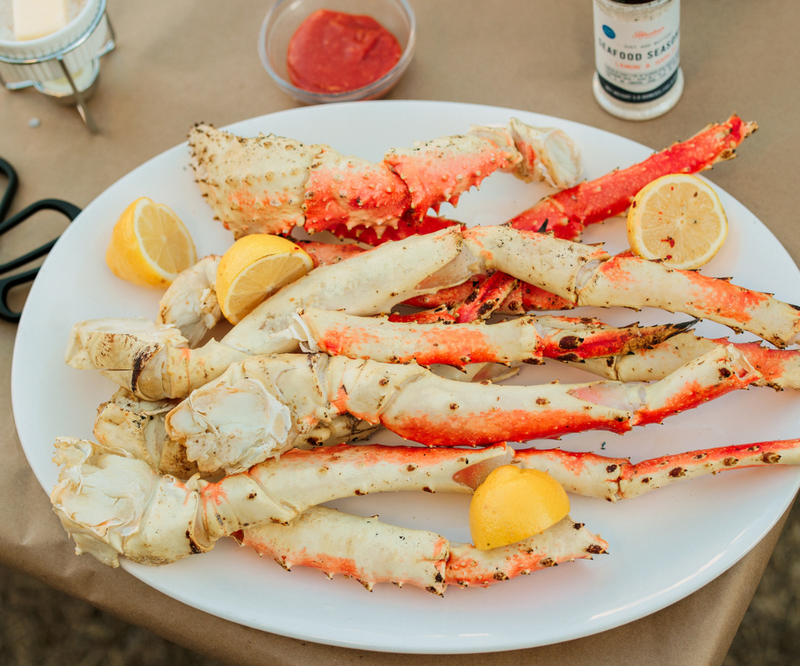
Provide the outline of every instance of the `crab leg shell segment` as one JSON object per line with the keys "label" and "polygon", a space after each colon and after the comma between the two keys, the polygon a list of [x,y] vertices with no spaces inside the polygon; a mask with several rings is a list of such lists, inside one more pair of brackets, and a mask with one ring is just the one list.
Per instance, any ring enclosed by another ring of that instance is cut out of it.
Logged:
{"label": "crab leg shell segment", "polygon": [[768,386],[777,390],[788,389],[800,390],[800,350],[784,350],[767,348],[757,343],[729,343],[728,339],[708,340],[685,334],[686,338],[690,336],[699,343],[695,345],[695,354],[701,353],[712,345],[726,345],[731,344],[742,354],[761,376],[753,385]]}
{"label": "crab leg shell segment", "polygon": [[402,528],[380,522],[377,517],[363,518],[320,506],[309,508],[287,524],[267,524],[243,531],[241,544],[254,548],[259,554],[271,557],[287,570],[296,565],[321,569],[329,578],[336,574],[353,577],[370,591],[376,583],[393,582],[400,586],[407,584],[419,587],[441,596],[445,588],[445,568],[449,552],[449,543],[444,537],[428,531]]}
{"label": "crab leg shell segment", "polygon": [[567,310],[574,307],[573,303],[542,288],[525,283],[520,283],[499,306],[495,314],[519,314],[530,311]]}
{"label": "crab leg shell segment", "polygon": [[[573,302],[549,292],[539,287],[516,280],[517,283],[497,306],[491,314],[507,314],[518,315],[533,311],[543,311],[566,310],[574,308]],[[483,286],[490,276],[479,275],[455,287],[438,291],[436,293],[413,298],[406,301],[403,305],[427,309],[433,309],[443,307],[457,309],[458,313],[462,314],[464,304],[474,299],[478,314],[482,313],[480,299],[484,290]],[[416,321],[411,315],[407,320]],[[510,281],[515,279],[506,276]],[[496,271],[493,275],[501,274]]]}
{"label": "crab leg shell segment", "polygon": [[318,268],[321,266],[337,263],[363,253],[368,250],[358,245],[352,244],[326,243],[322,242],[299,240],[295,242],[310,256],[314,264],[314,268]]}
{"label": "crab leg shell segment", "polygon": [[467,323],[475,321],[483,321],[491,317],[519,285],[519,280],[496,270],[486,280],[482,282],[468,298],[454,310],[454,320],[459,323]]}
{"label": "crab leg shell segment", "polygon": [[587,266],[607,260],[610,256],[600,247],[562,241],[549,235],[530,232],[522,232],[503,226],[473,227],[463,232],[465,241],[473,255],[480,257],[486,269],[501,271],[527,283],[532,284],[573,302],[577,301],[577,292],[580,285],[579,278]]}
{"label": "crab leg shell segment", "polygon": [[310,432],[321,422],[325,424],[335,416],[335,410],[328,409],[323,374],[327,364],[324,356],[281,355],[273,357],[253,357],[242,363],[233,364],[216,380],[193,391],[187,399],[172,410],[166,417],[166,431],[171,438],[184,444],[189,460],[196,461],[201,472],[211,472],[223,468],[229,473],[236,473],[292,447],[297,437]]}
{"label": "crab leg shell segment", "polygon": [[637,411],[633,419],[633,425],[643,425],[662,422],[666,417],[688,410],[735,390],[746,388],[760,377],[747,359],[732,346],[721,346],[689,362],[662,380],[646,385],[644,389],[646,396],[643,406]]}
{"label": "crab leg shell segment", "polygon": [[388,151],[383,161],[406,183],[411,197],[411,207],[415,215],[421,217],[432,207],[436,212],[444,201],[456,206],[460,196],[474,186],[478,187],[484,178],[496,170],[509,170],[522,159],[513,144],[504,150],[493,142],[476,135],[463,135],[442,138],[422,143],[416,142],[414,148],[399,148]]}
{"label": "crab leg shell segment", "polygon": [[81,321],[73,326],[65,359],[69,366],[79,369],[96,369],[104,376],[143,399],[154,401],[187,395],[196,388],[219,376],[232,363],[248,355],[212,339],[200,349],[189,349],[186,340],[173,326],[159,325],[144,319],[108,319]]}
{"label": "crab leg shell segment", "polygon": [[748,384],[758,376],[735,352],[726,349],[699,358],[660,382],[649,385],[625,385],[612,382],[597,382],[579,385],[551,385],[534,387],[458,384],[431,375],[421,376],[413,382],[413,391],[398,391],[380,414],[380,422],[390,430],[406,438],[430,445],[446,446],[458,444],[477,445],[500,440],[523,441],[540,438],[554,438],[568,433],[599,429],[620,433],[630,430],[632,426],[656,422]]}
{"label": "crab leg shell segment", "polygon": [[626,458],[612,458],[591,453],[571,452],[558,449],[543,450],[533,449],[517,450],[511,463],[522,468],[535,469],[548,472],[568,491],[584,496],[602,498],[613,502],[622,499],[631,499],[650,491],[676,482],[724,471],[742,468],[800,464],[800,439],[792,439],[722,447],[679,453],[646,460],[633,464]]}
{"label": "crab leg shell segment", "polygon": [[323,351],[330,355],[369,359],[391,363],[409,363],[413,361],[425,367],[435,364],[444,364],[462,368],[471,363],[510,363],[519,361],[536,362],[541,359],[541,337],[532,318],[522,318],[489,326],[469,324],[458,325],[420,324],[403,324],[380,318],[353,317],[339,312],[310,309],[296,315],[297,323],[291,327],[292,334],[301,341],[301,346],[311,351]]}
{"label": "crab leg shell segment", "polygon": [[360,226],[375,227],[379,238],[386,227],[396,228],[399,221],[410,207],[412,200],[406,183],[384,163],[377,164],[353,157],[344,156],[325,145],[314,159],[311,165],[309,178],[305,187],[305,227],[309,234],[331,229],[342,224],[348,229]]}
{"label": "crab leg shell segment", "polygon": [[451,544],[445,579],[448,584],[455,584],[464,587],[475,586],[484,587],[541,569],[577,559],[592,559],[593,555],[607,553],[608,543],[585,529],[582,523],[576,523],[568,516],[543,532],[530,538],[505,547],[482,551],[467,544]]}
{"label": "crab leg shell segment", "polygon": [[166,413],[175,406],[175,402],[163,401],[150,402],[139,399],[125,389],[120,388],[108,402],[99,405],[93,433],[99,444],[110,451],[124,453],[145,461],[152,468],[163,474],[169,474],[179,479],[186,480],[198,472],[197,465],[187,460],[185,448],[167,435],[164,422]]}
{"label": "crab leg shell segment", "polygon": [[777,300],[768,294],[752,291],[735,285],[724,279],[711,278],[694,271],[683,271],[670,269],[661,264],[630,256],[616,256],[602,263],[580,291],[577,305],[592,305],[607,307],[613,305],[633,308],[652,307],[681,312],[720,323],[738,331],[747,330],[780,347],[795,344],[800,333],[800,314],[795,307]]}
{"label": "crab leg shell segment", "polygon": [[619,498],[619,481],[623,468],[630,466],[628,458],[613,458],[588,452],[571,452],[558,449],[541,450],[537,449],[521,449],[516,451],[512,463],[524,469],[534,469],[549,473],[567,491],[583,496],[599,498],[614,502]]}
{"label": "crab leg shell segment", "polygon": [[71,438],[57,438],[54,462],[61,466],[58,484],[50,495],[53,508],[67,531],[75,541],[77,554],[88,552],[107,565],[118,566],[118,555],[123,554],[133,561],[153,565],[169,563],[195,553],[207,551],[213,546],[213,539],[208,538],[199,512],[201,505],[198,493],[172,477],[159,475],[143,460],[116,454],[88,441]]}
{"label": "crab leg shell segment", "polygon": [[629,499],[680,480],[692,478],[738,468],[778,465],[800,465],[800,439],[793,440],[773,441],[696,451],[647,460],[640,463],[623,468],[620,483],[620,498]]}
{"label": "crab leg shell segment", "polygon": [[696,336],[690,332],[683,332],[649,349],[642,349],[627,355],[604,358],[588,359],[572,365],[605,378],[625,382],[659,380],[695,358],[720,346],[731,345],[740,352],[761,376],[752,385],[770,387],[776,390],[791,389],[800,390],[800,350],[786,350],[767,348],[755,342],[731,343],[727,338],[709,339]]}
{"label": "crab leg shell segment", "polygon": [[[730,344],[727,339],[711,340],[695,336],[690,332],[683,332],[649,349],[643,349],[627,355],[616,355],[576,361],[566,360],[568,364],[606,379],[624,382],[641,381],[654,381],[662,379],[683,365],[715,348],[720,344]],[[753,384],[758,385],[762,382],[761,378]],[[763,374],[763,368],[756,369]],[[741,349],[740,345],[735,345],[737,349]],[[756,366],[748,355],[752,365]]]}
{"label": "crab leg shell segment", "polygon": [[613,171],[593,181],[581,183],[542,200],[526,211],[511,220],[510,224],[517,229],[538,230],[546,220],[549,230],[554,232],[557,237],[572,240],[577,239],[586,225],[599,222],[622,213],[626,210],[637,193],[646,185],[661,176],[674,173],[695,173],[712,167],[715,163],[735,157],[734,150],[742,141],[757,129],[756,123],[743,121],[735,115],[722,124],[712,124],[686,142],[675,144],[666,150],[656,153],[641,163],[625,169]]}
{"label": "crab leg shell segment", "polygon": [[615,328],[593,319],[556,316],[538,316],[535,320],[543,330],[543,355],[548,358],[563,360],[575,360],[615,355],[627,355],[640,350],[646,350],[680,333],[695,322],[640,327],[637,323],[621,328]]}
{"label": "crab leg shell segment", "polygon": [[157,323],[162,324],[175,325],[187,340],[190,347],[195,347],[202,339],[223,318],[217,298],[215,287],[217,271],[221,257],[216,255],[209,255],[179,274],[164,294],[159,303],[159,312]]}
{"label": "crab leg shell segment", "polygon": [[273,135],[244,139],[203,124],[194,127],[189,134],[189,148],[196,181],[203,195],[225,227],[231,230],[236,238],[254,232],[287,235],[296,227],[304,224],[303,202],[311,164],[322,147],[315,145],[307,146],[297,141]]}
{"label": "crab leg shell segment", "polygon": [[[581,160],[576,144],[561,130],[553,128],[534,128],[512,117],[508,126],[514,144],[521,154],[520,164],[513,173],[524,181],[543,180],[553,187],[560,189],[568,188],[577,183],[581,170]],[[473,126],[470,132],[480,132],[482,128]]]}
{"label": "crab leg shell segment", "polygon": [[321,350],[329,354],[394,363],[416,362],[425,367],[435,364],[444,364],[462,368],[469,363],[538,363],[545,357],[574,359],[622,353],[655,344],[681,329],[668,326],[651,327],[643,329],[634,326],[618,329],[606,326],[596,321],[548,317],[524,317],[492,325],[472,324],[404,324],[385,319],[356,317],[337,312],[310,309],[296,315],[297,323],[290,329],[303,348],[313,352]]}
{"label": "crab leg shell segment", "polygon": [[[377,445],[355,446],[345,444],[308,451],[294,449],[282,455],[280,459],[272,459],[256,465],[243,473],[228,476],[213,485],[200,481],[204,515],[210,534],[215,537],[230,536],[235,532],[267,522],[287,522],[309,507],[340,498],[377,492],[419,490],[430,492],[469,493],[493,468],[508,463],[514,451],[503,443],[480,450],[444,449],[422,449],[411,447],[390,447]],[[469,467],[480,465],[477,476],[470,473]]]}

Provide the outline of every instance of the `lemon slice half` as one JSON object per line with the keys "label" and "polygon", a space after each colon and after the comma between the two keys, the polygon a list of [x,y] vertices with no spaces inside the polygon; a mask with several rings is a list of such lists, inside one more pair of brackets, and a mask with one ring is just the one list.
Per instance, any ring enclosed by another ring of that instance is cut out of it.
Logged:
{"label": "lemon slice half", "polygon": [[106,254],[106,262],[114,275],[138,285],[156,287],[167,287],[180,272],[194,265],[197,259],[194,243],[186,227],[174,212],[167,205],[155,203],[147,197],[141,197],[130,204],[123,212],[113,228],[110,242]]}
{"label": "lemon slice half", "polygon": [[494,469],[477,489],[470,503],[469,518],[470,531],[476,548],[486,550],[512,544],[540,533],[561,520],[568,514],[570,506],[568,496],[560,484],[548,474],[538,470],[520,469],[510,464]]}
{"label": "lemon slice half", "polygon": [[237,240],[222,257],[217,273],[216,288],[218,300],[223,314],[230,323],[236,324],[264,300],[287,284],[300,278],[313,268],[313,262],[309,255],[293,242],[281,237],[264,234],[252,234]]}
{"label": "lemon slice half", "polygon": [[712,259],[723,245],[728,231],[728,222],[720,200],[711,186],[694,175],[673,174],[659,178],[642,189],[633,200],[627,217],[627,232],[631,249],[636,255],[649,260],[660,260],[668,267],[687,270],[699,268]]}

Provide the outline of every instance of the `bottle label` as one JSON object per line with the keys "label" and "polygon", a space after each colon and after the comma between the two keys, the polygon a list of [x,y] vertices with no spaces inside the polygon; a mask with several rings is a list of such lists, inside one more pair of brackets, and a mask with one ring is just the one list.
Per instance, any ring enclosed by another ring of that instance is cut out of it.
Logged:
{"label": "bottle label", "polygon": [[[611,96],[621,101],[631,103],[645,103],[658,99],[672,88],[677,78],[679,63],[679,2],[675,2],[670,8],[653,20],[622,21],[606,14],[596,1],[594,7],[595,44],[596,66],[601,86]],[[647,19],[646,12],[642,18]]]}

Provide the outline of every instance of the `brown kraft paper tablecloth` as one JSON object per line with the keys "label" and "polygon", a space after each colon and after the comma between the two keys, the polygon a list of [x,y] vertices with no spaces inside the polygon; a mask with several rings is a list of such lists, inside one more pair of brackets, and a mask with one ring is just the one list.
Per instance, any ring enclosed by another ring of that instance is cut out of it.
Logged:
{"label": "brown kraft paper tablecloth", "polygon": [[[762,127],[739,160],[706,175],[734,195],[773,231],[795,260],[800,256],[800,238],[792,229],[800,204],[796,175],[800,168],[798,107],[800,56],[791,28],[800,21],[800,5],[696,0],[682,7],[682,63],[687,85],[679,105],[663,118],[639,124],[615,119],[602,111],[592,97],[590,80],[593,70],[591,1],[510,0],[489,4],[473,0],[412,0],[419,24],[415,60],[389,98],[443,100],[504,106],[554,115],[611,131],[658,149],[697,131],[707,122],[724,120],[733,110]],[[118,49],[103,59],[99,88],[89,104],[103,132],[90,136],[75,110],[58,107],[31,90],[12,93],[0,90],[0,155],[14,164],[22,179],[14,210],[43,197],[63,198],[83,207],[132,168],[184,140],[191,123],[203,120],[219,125],[298,106],[274,86],[258,60],[255,42],[270,2],[175,0],[170,2],[110,0],[108,10],[117,33]],[[267,634],[206,615],[158,593],[121,570],[110,570],[89,557],[77,558],[26,461],[15,432],[10,401],[10,366],[16,326],[0,323],[0,408],[2,412],[0,498],[5,517],[0,526],[0,561],[178,643],[227,663],[303,664],[307,663],[412,664],[483,664],[487,656],[392,655],[335,648]],[[690,597],[642,620],[595,636],[551,646],[491,655],[494,664],[717,664],[723,659],[779,534],[783,520],[754,550],[726,573]],[[8,235],[0,245],[0,264],[42,240],[60,223],[48,221]],[[28,126],[34,116],[42,121],[38,128]]]}

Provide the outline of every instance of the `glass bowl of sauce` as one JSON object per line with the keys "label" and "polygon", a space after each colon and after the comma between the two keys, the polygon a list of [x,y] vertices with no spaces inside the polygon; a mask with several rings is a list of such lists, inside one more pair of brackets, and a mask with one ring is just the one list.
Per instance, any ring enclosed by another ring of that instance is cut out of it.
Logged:
{"label": "glass bowl of sauce", "polygon": [[416,29],[413,10],[406,0],[278,0],[267,14],[261,29],[258,48],[263,65],[279,87],[298,101],[310,104],[377,99],[388,93],[402,76],[413,56]]}

